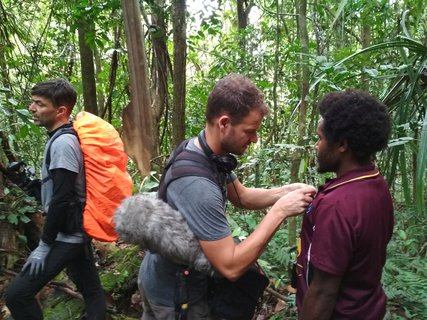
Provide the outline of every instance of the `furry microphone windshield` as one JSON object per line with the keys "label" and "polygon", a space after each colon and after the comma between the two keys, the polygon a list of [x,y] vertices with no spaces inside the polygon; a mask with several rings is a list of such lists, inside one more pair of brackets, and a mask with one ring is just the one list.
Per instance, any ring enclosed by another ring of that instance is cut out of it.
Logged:
{"label": "furry microphone windshield", "polygon": [[147,249],[152,252],[156,252],[178,264],[186,265],[206,274],[213,275],[215,271],[201,249],[199,242],[180,213],[172,208],[165,202],[150,195],[138,194],[125,198],[114,214],[115,228],[121,239],[127,243],[139,245],[143,249]]}

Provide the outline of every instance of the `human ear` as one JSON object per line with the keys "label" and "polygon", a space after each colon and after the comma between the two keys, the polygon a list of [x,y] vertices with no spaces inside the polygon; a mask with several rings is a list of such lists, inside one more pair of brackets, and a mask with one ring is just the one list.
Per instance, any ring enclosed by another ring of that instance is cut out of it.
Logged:
{"label": "human ear", "polygon": [[347,139],[344,139],[340,141],[339,144],[338,150],[342,153],[347,151],[348,149],[348,143]]}
{"label": "human ear", "polygon": [[229,116],[227,115],[222,115],[219,119],[219,123],[220,129],[226,128],[231,122],[231,120]]}
{"label": "human ear", "polygon": [[66,116],[67,116],[67,108],[64,106],[59,106],[57,109],[57,115]]}

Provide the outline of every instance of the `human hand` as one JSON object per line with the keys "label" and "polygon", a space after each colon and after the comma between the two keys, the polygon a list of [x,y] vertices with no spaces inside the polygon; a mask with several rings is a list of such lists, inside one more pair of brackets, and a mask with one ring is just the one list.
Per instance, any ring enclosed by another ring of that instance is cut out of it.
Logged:
{"label": "human hand", "polygon": [[284,192],[283,195],[298,189],[307,187],[311,187],[313,186],[303,183],[294,183],[286,185],[285,185],[282,187]]}
{"label": "human hand", "polygon": [[279,199],[273,206],[271,210],[277,211],[286,218],[288,217],[297,215],[302,213],[311,202],[317,191],[314,187],[309,185],[305,185],[298,188],[286,194]]}
{"label": "human hand", "polygon": [[22,272],[26,272],[28,270],[30,275],[36,278],[44,270],[46,258],[51,248],[51,246],[45,243],[41,240],[40,239],[39,245],[30,255],[27,260],[23,267]]}

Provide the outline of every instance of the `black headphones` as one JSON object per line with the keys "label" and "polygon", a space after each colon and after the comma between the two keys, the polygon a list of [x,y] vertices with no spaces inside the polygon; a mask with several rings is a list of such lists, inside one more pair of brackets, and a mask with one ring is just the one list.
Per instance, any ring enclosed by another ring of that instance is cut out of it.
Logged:
{"label": "black headphones", "polygon": [[198,134],[198,139],[202,148],[204,152],[207,156],[216,166],[219,171],[223,173],[230,173],[237,167],[238,163],[236,157],[231,154],[227,154],[223,156],[218,155],[213,153],[212,149],[209,146],[206,141],[205,135],[205,131],[203,130]]}

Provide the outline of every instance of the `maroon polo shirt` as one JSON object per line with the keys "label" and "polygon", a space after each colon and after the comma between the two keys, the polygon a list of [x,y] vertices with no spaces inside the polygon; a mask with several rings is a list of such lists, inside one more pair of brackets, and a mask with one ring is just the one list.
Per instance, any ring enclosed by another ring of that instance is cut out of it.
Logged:
{"label": "maroon polo shirt", "polygon": [[387,184],[374,166],[370,166],[348,172],[338,179],[334,179],[321,186],[318,193],[304,215],[300,239],[300,251],[297,261],[297,307],[301,310],[304,297],[311,279],[312,271],[309,265],[331,274],[342,276],[342,281],[333,314],[331,319],[383,319],[386,308],[386,297],[381,285],[381,276],[386,257],[386,248],[392,234],[393,224],[393,208],[391,196]]}

